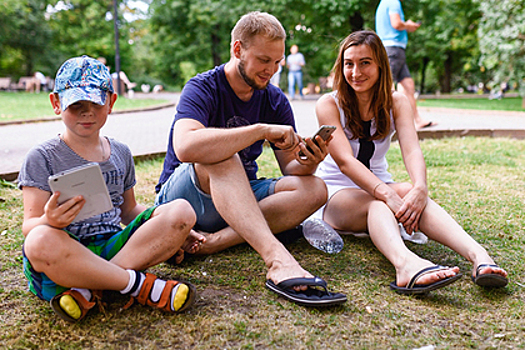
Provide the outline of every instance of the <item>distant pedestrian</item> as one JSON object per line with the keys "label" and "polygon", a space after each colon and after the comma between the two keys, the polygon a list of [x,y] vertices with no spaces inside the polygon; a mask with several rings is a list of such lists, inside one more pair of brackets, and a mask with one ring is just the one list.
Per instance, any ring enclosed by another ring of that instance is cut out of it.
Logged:
{"label": "distant pedestrian", "polygon": [[302,76],[302,69],[305,65],[305,60],[303,54],[299,52],[299,49],[297,45],[293,45],[290,49],[291,54],[287,57],[286,62],[289,71],[288,76],[288,85],[289,95],[290,99],[294,100],[296,87],[298,88],[299,94],[302,98],[304,97],[302,91],[303,87]]}
{"label": "distant pedestrian", "polygon": [[281,74],[283,69],[282,68],[285,64],[285,62],[284,57],[279,64],[277,72],[274,74],[270,80],[270,83],[275,86],[280,87],[280,82]]}
{"label": "distant pedestrian", "polygon": [[381,0],[376,12],[376,32],[381,39],[387,52],[394,81],[397,83],[397,89],[407,97],[414,111],[414,118],[416,129],[420,129],[438,124],[437,123],[423,120],[420,116],[417,109],[415,94],[415,84],[410,74],[406,61],[406,48],[408,41],[408,37],[407,32],[414,32],[420,27],[421,23],[417,23],[410,20],[405,20],[404,14],[400,0]]}

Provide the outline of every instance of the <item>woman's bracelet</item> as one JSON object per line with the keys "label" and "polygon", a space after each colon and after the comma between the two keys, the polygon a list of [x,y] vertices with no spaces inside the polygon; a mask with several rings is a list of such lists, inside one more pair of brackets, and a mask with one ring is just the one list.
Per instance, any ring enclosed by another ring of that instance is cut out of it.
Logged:
{"label": "woman's bracelet", "polygon": [[376,194],[376,190],[380,185],[384,184],[384,182],[380,182],[374,186],[373,193],[373,197],[376,198],[375,192]]}

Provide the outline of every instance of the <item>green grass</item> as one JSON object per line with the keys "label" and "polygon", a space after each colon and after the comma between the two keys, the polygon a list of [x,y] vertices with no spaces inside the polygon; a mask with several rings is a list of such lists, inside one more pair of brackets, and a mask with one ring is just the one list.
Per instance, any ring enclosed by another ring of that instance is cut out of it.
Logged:
{"label": "green grass", "polygon": [[525,112],[525,110],[522,106],[522,97],[510,97],[499,100],[489,100],[486,98],[458,98],[436,99],[419,99],[417,102],[418,106],[423,107],[434,107],[451,108],[464,109],[487,110],[517,111]]}
{"label": "green grass", "polygon": [[[23,120],[29,120],[44,117],[55,116],[49,100],[49,94],[43,92],[39,94],[20,92],[0,92],[0,121]],[[131,99],[119,97],[115,103],[114,110],[122,110],[157,105],[168,102],[168,100],[148,99]]]}
{"label": "green grass", "polygon": [[[126,299],[114,293],[106,294],[110,301],[104,311],[94,310],[80,324],[67,324],[56,317],[48,305],[29,294],[22,271],[21,248],[22,199],[20,191],[5,184],[0,186],[0,336],[0,349],[158,349],[413,349],[433,344],[437,349],[525,349],[525,269],[524,260],[525,232],[524,197],[525,141],[487,138],[459,138],[421,141],[421,145],[427,162],[430,196],[447,210],[475,239],[479,241],[510,274],[510,284],[503,290],[487,291],[475,286],[468,277],[472,266],[464,259],[449,249],[433,242],[423,245],[408,244],[414,252],[437,263],[459,266],[466,276],[459,282],[423,297],[400,296],[389,290],[388,284],[395,279],[394,269],[369,240],[344,236],[345,248],[337,255],[328,255],[312,248],[303,239],[287,247],[306,269],[326,279],[332,289],[346,293],[349,301],[342,306],[324,309],[305,308],[283,300],[264,288],[266,269],[260,257],[245,244],[209,257],[195,258],[176,267],[161,265],[149,270],[163,277],[181,277],[195,284],[199,293],[196,304],[190,311],[180,315],[170,315],[139,305],[122,311]],[[154,201],[153,190],[162,166],[162,159],[137,163],[137,196],[141,202],[150,204]],[[398,146],[394,144],[388,157],[391,170],[397,180],[407,180]],[[273,176],[278,173],[271,152],[266,148],[261,164],[261,176]]]}

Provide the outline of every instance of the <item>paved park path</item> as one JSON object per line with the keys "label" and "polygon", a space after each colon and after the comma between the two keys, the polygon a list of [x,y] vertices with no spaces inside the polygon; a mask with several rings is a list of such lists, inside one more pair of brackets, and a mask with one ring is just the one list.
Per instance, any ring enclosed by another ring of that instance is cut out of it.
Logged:
{"label": "paved park path", "polygon": [[[438,122],[438,125],[419,131],[420,138],[438,138],[448,136],[460,136],[467,135],[497,137],[502,136],[506,137],[525,138],[525,112],[478,111],[420,107],[419,112],[424,119]],[[149,98],[156,97],[171,100],[174,104],[166,108],[114,114],[110,115],[106,124],[102,130],[102,134],[115,138],[129,145],[134,156],[145,156],[155,154],[160,154],[166,151],[168,135],[179,94],[152,94],[144,96],[136,93],[135,98],[145,97]],[[11,180],[15,179],[22,163],[24,156],[30,148],[64,131],[64,124],[59,120],[32,123],[0,125],[0,178]],[[301,136],[311,136],[317,129],[314,107],[319,96],[306,96],[305,100],[298,100],[292,101],[298,132]]]}

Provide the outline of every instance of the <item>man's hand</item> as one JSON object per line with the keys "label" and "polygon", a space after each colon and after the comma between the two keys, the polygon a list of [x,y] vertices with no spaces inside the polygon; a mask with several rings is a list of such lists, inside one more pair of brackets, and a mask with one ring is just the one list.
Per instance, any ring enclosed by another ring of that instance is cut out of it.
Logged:
{"label": "man's hand", "polygon": [[291,126],[273,125],[267,125],[267,130],[265,133],[265,139],[272,143],[277,147],[282,150],[289,151],[295,149],[300,142],[301,142],[301,138],[296,134],[294,130]]}
{"label": "man's hand", "polygon": [[421,25],[421,23],[417,23],[412,21],[413,20],[407,20],[405,23],[405,27],[408,33],[409,32],[415,32]]}
{"label": "man's hand", "polygon": [[79,213],[85,203],[85,199],[81,196],[74,197],[59,205],[58,203],[58,199],[60,195],[60,192],[55,192],[49,199],[46,204],[44,208],[45,215],[47,219],[48,224],[53,227],[61,229],[69,225]]}

